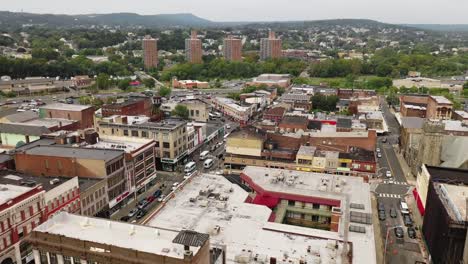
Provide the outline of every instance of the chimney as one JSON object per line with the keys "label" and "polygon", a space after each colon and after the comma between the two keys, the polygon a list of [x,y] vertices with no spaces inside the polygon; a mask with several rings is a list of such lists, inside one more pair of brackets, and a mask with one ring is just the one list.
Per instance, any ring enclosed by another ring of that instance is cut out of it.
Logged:
{"label": "chimney", "polygon": [[197,31],[196,30],[192,30],[191,33],[191,38],[193,39],[197,39]]}
{"label": "chimney", "polygon": [[275,39],[276,37],[275,36],[275,32],[271,30],[269,32],[269,39]]}

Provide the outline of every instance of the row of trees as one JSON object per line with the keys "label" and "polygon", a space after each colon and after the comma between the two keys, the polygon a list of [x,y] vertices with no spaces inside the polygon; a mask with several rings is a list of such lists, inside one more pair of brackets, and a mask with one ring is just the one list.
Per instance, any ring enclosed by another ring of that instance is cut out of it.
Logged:
{"label": "row of trees", "polygon": [[261,62],[233,62],[222,59],[214,59],[207,63],[199,64],[181,63],[169,69],[164,70],[161,74],[161,80],[168,81],[175,77],[182,79],[188,79],[209,80],[213,78],[228,79],[250,78],[263,73],[288,73],[297,76],[307,67],[306,63],[297,60],[285,59],[278,59]]}

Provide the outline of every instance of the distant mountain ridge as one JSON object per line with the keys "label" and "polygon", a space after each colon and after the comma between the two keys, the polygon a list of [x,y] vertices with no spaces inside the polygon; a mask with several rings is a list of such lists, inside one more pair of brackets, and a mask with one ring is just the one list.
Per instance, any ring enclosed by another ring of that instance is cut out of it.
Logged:
{"label": "distant mountain ridge", "polygon": [[192,14],[183,13],[179,14],[142,15],[131,13],[121,13],[99,14],[74,15],[21,13],[4,11],[0,11],[0,27],[20,27],[24,25],[38,25],[58,27],[97,26],[109,25],[110,26],[133,26],[156,27],[173,27],[194,26],[201,27],[214,25],[214,22],[198,17]]}

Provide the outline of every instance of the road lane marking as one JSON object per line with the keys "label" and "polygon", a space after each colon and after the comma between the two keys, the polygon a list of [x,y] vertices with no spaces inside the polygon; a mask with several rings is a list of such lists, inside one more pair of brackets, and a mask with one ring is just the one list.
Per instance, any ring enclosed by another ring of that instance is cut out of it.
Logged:
{"label": "road lane marking", "polygon": [[401,195],[395,194],[384,193],[380,193],[379,192],[378,197],[387,198],[401,198]]}

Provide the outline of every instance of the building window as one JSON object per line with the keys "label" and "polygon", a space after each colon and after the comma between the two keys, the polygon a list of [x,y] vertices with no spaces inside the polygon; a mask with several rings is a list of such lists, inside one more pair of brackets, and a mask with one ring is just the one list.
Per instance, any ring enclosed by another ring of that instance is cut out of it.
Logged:
{"label": "building window", "polygon": [[158,148],[160,147],[159,141],[156,141],[155,147]]}
{"label": "building window", "polygon": [[291,200],[288,200],[288,205],[290,206],[294,206],[295,205],[295,201]]}
{"label": "building window", "polygon": [[146,138],[148,137],[148,133],[146,131],[142,131],[141,133],[141,137]]}
{"label": "building window", "polygon": [[139,135],[138,131],[133,131],[135,130],[131,131],[132,138],[133,137],[138,137]]}
{"label": "building window", "polygon": [[313,209],[320,209],[320,204],[315,204],[314,202],[313,207]]}
{"label": "building window", "polygon": [[170,148],[170,143],[168,142],[163,142],[163,148]]}
{"label": "building window", "polygon": [[123,132],[124,136],[128,136],[129,135],[128,130],[123,130]]}

